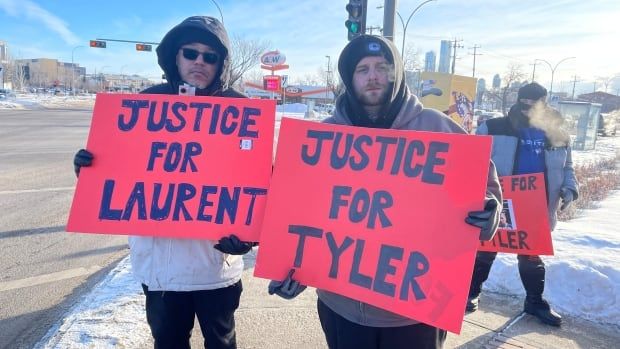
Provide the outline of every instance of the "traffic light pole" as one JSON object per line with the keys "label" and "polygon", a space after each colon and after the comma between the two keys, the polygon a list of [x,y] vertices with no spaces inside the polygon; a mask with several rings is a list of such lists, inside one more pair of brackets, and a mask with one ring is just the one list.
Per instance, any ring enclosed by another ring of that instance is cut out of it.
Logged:
{"label": "traffic light pole", "polygon": [[393,42],[394,40],[394,25],[396,14],[397,0],[385,0],[384,7],[383,36],[387,39]]}
{"label": "traffic light pole", "polygon": [[143,44],[160,45],[158,44],[160,43],[156,42],[136,41],[128,40],[110,39],[98,38],[95,40],[104,41],[121,42],[130,43]]}

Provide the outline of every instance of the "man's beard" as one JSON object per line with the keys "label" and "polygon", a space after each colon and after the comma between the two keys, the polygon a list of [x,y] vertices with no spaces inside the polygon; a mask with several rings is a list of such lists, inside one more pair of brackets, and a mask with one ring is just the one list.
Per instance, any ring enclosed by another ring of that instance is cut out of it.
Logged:
{"label": "man's beard", "polygon": [[363,92],[357,93],[357,98],[360,103],[365,106],[379,106],[383,105],[387,102],[388,98],[388,93],[389,89],[385,88],[381,93],[380,95],[376,96],[369,96]]}

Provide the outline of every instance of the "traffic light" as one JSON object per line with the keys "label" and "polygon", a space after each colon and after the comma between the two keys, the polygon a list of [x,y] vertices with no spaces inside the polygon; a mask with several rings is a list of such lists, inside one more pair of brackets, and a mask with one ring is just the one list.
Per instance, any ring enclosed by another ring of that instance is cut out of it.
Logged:
{"label": "traffic light", "polygon": [[136,50],[139,51],[152,51],[152,45],[146,44],[136,44]]}
{"label": "traffic light", "polygon": [[90,40],[90,47],[99,48],[106,48],[106,43],[105,41],[97,40]]}
{"label": "traffic light", "polygon": [[348,30],[348,40],[352,40],[356,37],[365,33],[366,16],[367,0],[349,0],[349,2],[346,6],[346,10],[349,15],[349,19],[344,23]]}

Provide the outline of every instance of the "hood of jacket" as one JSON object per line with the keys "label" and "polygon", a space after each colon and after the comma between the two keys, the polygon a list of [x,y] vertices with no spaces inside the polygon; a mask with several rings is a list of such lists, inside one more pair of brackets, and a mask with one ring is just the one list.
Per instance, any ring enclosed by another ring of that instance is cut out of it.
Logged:
{"label": "hood of jacket", "polygon": [[220,54],[222,58],[219,63],[218,72],[212,83],[204,89],[197,89],[196,95],[211,95],[218,91],[224,90],[228,89],[230,80],[230,44],[228,36],[224,27],[217,19],[207,16],[193,16],[186,19],[169,31],[161,41],[156,50],[158,58],[158,63],[165,73],[168,84],[172,85],[172,89],[176,91],[182,82],[178,70],[176,63],[176,56],[179,49],[182,45],[194,42],[199,42],[210,46],[216,50]]}
{"label": "hood of jacket", "polygon": [[[376,128],[390,128],[401,108],[410,95],[408,88],[405,81],[405,74],[404,67],[399,52],[392,42],[383,37],[370,35],[361,35],[349,42],[340,55],[338,63],[338,68],[341,79],[345,87],[345,91],[337,99],[336,104],[343,108],[345,113],[349,118],[353,125]],[[380,46],[380,53],[392,64],[393,72],[391,81],[388,87],[388,100],[379,113],[379,117],[375,120],[370,119],[368,114],[364,109],[356,97],[353,86],[353,73],[356,66],[362,58],[371,54],[364,55],[363,47],[374,44]]]}

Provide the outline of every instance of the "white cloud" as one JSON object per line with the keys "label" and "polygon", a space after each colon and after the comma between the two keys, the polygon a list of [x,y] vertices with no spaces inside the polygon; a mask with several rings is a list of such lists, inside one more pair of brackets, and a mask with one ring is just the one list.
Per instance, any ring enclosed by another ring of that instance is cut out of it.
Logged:
{"label": "white cloud", "polygon": [[4,11],[9,15],[15,17],[25,17],[31,20],[39,22],[60,36],[67,44],[74,45],[78,44],[81,40],[69,29],[65,21],[41,7],[35,3],[29,0],[0,0],[0,10]]}

